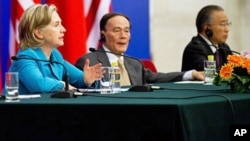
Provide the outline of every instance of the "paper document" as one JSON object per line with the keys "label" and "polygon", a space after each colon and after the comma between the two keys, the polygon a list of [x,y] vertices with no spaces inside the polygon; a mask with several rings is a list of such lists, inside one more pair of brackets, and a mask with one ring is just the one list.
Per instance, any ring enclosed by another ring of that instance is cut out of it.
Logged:
{"label": "paper document", "polygon": [[179,81],[177,82],[173,82],[176,84],[204,84],[204,81]]}
{"label": "paper document", "polygon": [[39,94],[35,94],[33,95],[19,95],[18,98],[21,99],[25,99],[34,98],[38,98],[42,96]]}
{"label": "paper document", "polygon": [[[102,90],[100,89],[77,89],[81,92],[100,92]],[[129,88],[121,88],[121,91],[124,92],[128,91]]]}

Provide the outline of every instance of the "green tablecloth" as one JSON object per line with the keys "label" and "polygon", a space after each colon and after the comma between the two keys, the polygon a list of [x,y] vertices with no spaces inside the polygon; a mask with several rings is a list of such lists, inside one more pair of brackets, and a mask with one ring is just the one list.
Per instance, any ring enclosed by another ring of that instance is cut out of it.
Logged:
{"label": "green tablecloth", "polygon": [[98,93],[87,93],[87,96],[78,96],[77,98],[57,99],[50,98],[50,94],[42,94],[42,98],[26,99],[22,99],[17,103],[7,103],[2,100],[0,102],[0,118],[2,122],[0,140],[13,139],[39,139],[44,140],[48,139],[65,140],[146,140],[165,140],[202,141],[206,140],[219,141],[229,140],[229,128],[231,124],[250,124],[250,113],[248,109],[250,106],[250,94],[233,94],[223,86],[219,87],[217,86],[198,84],[186,84],[162,83],[157,85],[166,88],[163,90],[156,90],[152,92],[123,92],[119,94],[107,95],[102,95]]}

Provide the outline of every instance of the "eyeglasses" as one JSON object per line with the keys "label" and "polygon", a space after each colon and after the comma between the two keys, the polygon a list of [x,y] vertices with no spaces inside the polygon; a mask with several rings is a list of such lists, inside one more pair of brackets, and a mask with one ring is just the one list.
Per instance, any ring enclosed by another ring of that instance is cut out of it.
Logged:
{"label": "eyeglasses", "polygon": [[217,25],[223,27],[230,27],[232,24],[232,22],[223,22],[219,24],[209,24],[212,26],[213,25]]}
{"label": "eyeglasses", "polygon": [[225,27],[230,27],[232,24],[232,22],[223,22],[219,24],[220,26]]}

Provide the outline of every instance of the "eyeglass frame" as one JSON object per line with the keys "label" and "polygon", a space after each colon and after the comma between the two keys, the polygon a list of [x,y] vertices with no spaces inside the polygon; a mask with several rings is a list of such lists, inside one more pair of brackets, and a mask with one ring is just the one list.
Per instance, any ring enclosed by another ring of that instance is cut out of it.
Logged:
{"label": "eyeglass frame", "polygon": [[208,24],[209,26],[218,25],[225,28],[226,27],[230,27],[232,24],[232,22],[230,21],[226,22],[222,22],[218,24]]}

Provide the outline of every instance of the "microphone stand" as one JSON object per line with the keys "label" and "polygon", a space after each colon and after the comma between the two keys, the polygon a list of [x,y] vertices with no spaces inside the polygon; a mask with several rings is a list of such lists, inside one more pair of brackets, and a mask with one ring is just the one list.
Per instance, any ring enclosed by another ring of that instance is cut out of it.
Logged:
{"label": "microphone stand", "polygon": [[151,86],[151,85],[146,84],[145,73],[144,66],[143,64],[142,73],[142,85],[135,85],[129,88],[129,91],[146,92],[153,91],[152,87]]}
{"label": "microphone stand", "polygon": [[65,65],[60,62],[56,61],[51,61],[54,63],[56,63],[62,65],[65,71],[65,89],[60,91],[58,91],[51,95],[51,98],[75,98],[78,96],[74,94],[75,92],[75,90],[69,90],[69,74],[66,67],[65,66]]}
{"label": "microphone stand", "polygon": [[66,81],[65,79],[65,89],[60,91],[58,91],[52,94],[51,97],[52,98],[74,98],[78,96],[74,95],[74,90],[69,90],[69,76],[68,72],[66,72],[65,77]]}
{"label": "microphone stand", "polygon": [[144,68],[145,68],[143,63],[138,59],[130,56],[119,54],[113,52],[107,51],[97,50],[94,48],[89,48],[89,51],[94,52],[105,52],[117,55],[126,57],[137,60],[142,66],[142,85],[135,85],[130,87],[128,91],[144,92],[154,91],[153,90],[152,88],[151,85],[146,84],[145,76],[145,72]]}
{"label": "microphone stand", "polygon": [[196,45],[206,45],[215,47],[217,49],[220,49],[232,52],[233,53],[241,55],[240,54],[240,53],[234,50],[228,49],[224,47],[219,47],[221,46],[216,47],[217,46],[207,44],[197,41],[193,41],[192,43]]}

